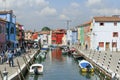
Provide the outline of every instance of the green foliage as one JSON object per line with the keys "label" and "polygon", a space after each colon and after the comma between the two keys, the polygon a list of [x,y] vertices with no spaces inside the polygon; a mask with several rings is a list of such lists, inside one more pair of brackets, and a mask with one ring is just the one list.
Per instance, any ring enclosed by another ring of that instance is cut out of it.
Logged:
{"label": "green foliage", "polygon": [[50,28],[48,27],[43,27],[41,31],[50,31]]}

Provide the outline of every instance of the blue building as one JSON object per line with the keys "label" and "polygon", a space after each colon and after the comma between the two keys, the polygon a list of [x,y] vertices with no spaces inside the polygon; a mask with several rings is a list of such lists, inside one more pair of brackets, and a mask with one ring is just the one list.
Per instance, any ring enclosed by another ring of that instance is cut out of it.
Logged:
{"label": "blue building", "polygon": [[0,11],[0,18],[1,18],[7,21],[6,26],[6,47],[10,49],[14,49],[16,46],[16,16],[14,15],[12,10],[8,11]]}

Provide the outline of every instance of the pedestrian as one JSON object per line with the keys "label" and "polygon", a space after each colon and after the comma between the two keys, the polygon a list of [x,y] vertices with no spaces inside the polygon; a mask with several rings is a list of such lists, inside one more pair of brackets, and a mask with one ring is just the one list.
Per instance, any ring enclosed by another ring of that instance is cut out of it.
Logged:
{"label": "pedestrian", "polygon": [[85,48],[87,51],[88,46],[86,43]]}
{"label": "pedestrian", "polygon": [[99,50],[99,46],[98,45],[96,49],[97,49],[98,52]]}
{"label": "pedestrian", "polygon": [[14,51],[9,51],[8,54],[8,62],[10,67],[13,67],[14,66],[13,57]]}
{"label": "pedestrian", "polygon": [[0,56],[1,62],[2,65],[4,61],[4,54],[2,52]]}

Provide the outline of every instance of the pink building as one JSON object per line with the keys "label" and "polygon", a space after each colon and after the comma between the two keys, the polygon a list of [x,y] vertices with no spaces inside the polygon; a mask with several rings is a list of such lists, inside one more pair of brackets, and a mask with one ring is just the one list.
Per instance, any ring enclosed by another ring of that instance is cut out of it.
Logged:
{"label": "pink building", "polygon": [[6,21],[0,18],[0,52],[4,50],[5,50],[5,49],[6,45],[5,47],[6,43]]}

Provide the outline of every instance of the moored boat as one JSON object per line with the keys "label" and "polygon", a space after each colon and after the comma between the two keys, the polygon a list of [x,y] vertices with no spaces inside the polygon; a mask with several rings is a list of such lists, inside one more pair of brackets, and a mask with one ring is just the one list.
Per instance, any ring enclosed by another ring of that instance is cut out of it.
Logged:
{"label": "moored boat", "polygon": [[81,60],[80,62],[79,60],[79,66],[81,70],[81,72],[94,72],[94,68],[92,64],[89,62],[85,60]]}
{"label": "moored boat", "polygon": [[30,74],[36,74],[34,75],[43,74],[43,65],[38,63],[34,63],[36,64],[32,64],[30,67],[30,71],[29,69]]}
{"label": "moored boat", "polygon": [[41,49],[42,50],[47,50],[45,51],[49,50],[49,46],[46,44],[45,43]]}

